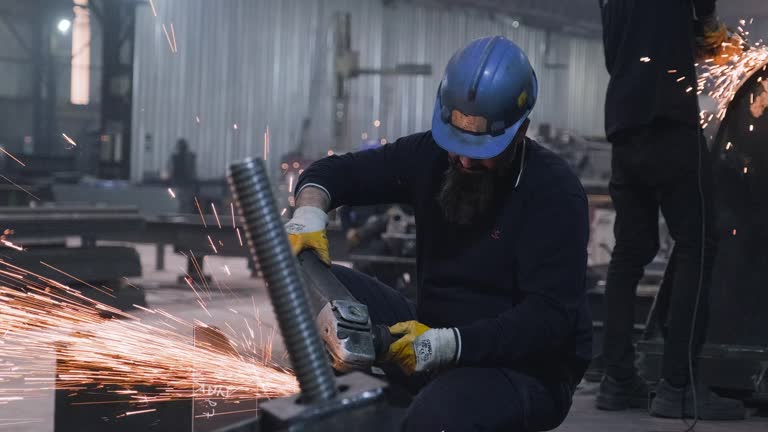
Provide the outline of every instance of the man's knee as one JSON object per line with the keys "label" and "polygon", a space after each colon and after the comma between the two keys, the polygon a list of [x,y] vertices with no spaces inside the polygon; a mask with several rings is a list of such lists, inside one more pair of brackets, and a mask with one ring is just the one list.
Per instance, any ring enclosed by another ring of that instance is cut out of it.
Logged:
{"label": "man's knee", "polygon": [[407,432],[418,431],[428,432],[435,431],[505,431],[509,430],[528,431],[524,396],[512,386],[487,385],[490,381],[509,382],[498,369],[477,369],[463,368],[447,372],[434,380],[421,391],[409,408],[404,420],[402,429]]}

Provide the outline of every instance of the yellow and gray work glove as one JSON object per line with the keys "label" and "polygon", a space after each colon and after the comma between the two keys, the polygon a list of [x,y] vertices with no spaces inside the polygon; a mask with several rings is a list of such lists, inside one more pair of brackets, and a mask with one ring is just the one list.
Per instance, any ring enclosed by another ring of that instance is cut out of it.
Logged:
{"label": "yellow and gray work glove", "polygon": [[303,206],[295,209],[292,219],[287,222],[285,227],[292,250],[295,255],[299,254],[301,251],[310,249],[315,250],[321,260],[329,265],[331,264],[328,241],[326,233],[326,227],[328,220],[327,214],[320,208],[309,206]]}
{"label": "yellow and gray work glove", "polygon": [[390,327],[390,332],[395,336],[401,336],[398,340],[391,344],[387,356],[388,360],[398,364],[406,375],[411,375],[415,373],[430,371],[455,364],[459,360],[461,348],[461,341],[459,331],[454,328],[443,328],[431,329],[425,325],[416,321],[405,321]]}

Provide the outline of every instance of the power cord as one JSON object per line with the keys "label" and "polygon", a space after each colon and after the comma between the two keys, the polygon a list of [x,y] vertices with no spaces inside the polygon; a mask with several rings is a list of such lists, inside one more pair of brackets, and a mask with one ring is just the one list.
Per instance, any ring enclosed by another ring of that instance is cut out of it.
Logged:
{"label": "power cord", "polygon": [[[697,397],[697,388],[693,368],[693,348],[696,325],[703,284],[707,235],[706,234],[707,207],[703,188],[703,176],[702,172],[703,160],[703,149],[706,144],[703,140],[703,132],[699,132],[697,143],[698,162],[697,167],[697,179],[699,195],[701,207],[701,233],[700,264],[697,293],[692,316],[690,332],[688,344],[688,355],[689,383],[691,386],[694,409],[694,421],[690,424],[685,420],[684,409],[682,415],[683,421],[688,427],[685,432],[693,432],[695,427],[699,420],[698,404]],[[684,389],[683,400],[685,404],[685,391]]]}

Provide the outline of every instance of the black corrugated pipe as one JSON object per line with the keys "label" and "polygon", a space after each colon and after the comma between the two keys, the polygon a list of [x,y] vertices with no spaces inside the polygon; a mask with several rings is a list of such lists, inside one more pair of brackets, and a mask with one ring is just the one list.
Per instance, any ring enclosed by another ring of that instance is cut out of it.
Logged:
{"label": "black corrugated pipe", "polygon": [[306,292],[302,284],[297,262],[292,253],[271,189],[266,169],[262,159],[250,159],[230,165],[229,182],[240,214],[244,221],[244,227],[252,259],[257,260],[264,275],[267,287],[294,371],[297,377],[302,393],[302,400],[308,404],[331,399],[336,395],[335,380],[311,312]]}

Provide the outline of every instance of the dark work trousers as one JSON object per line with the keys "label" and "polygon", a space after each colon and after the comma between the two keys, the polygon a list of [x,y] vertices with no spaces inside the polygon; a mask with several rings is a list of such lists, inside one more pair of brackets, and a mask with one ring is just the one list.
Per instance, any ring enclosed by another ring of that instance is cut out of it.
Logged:
{"label": "dark work trousers", "polygon": [[[673,123],[657,123],[647,127],[619,132],[611,137],[613,148],[610,192],[616,213],[614,228],[616,244],[613,250],[606,283],[605,304],[606,317],[603,351],[607,374],[618,379],[630,378],[635,372],[634,361],[635,353],[631,338],[634,320],[634,304],[637,287],[645,266],[653,260],[659,249],[659,209],[663,215],[675,244],[663,285],[668,292],[659,300],[663,309],[659,315],[666,321],[660,324],[665,338],[665,351],[662,366],[662,376],[674,385],[681,386],[688,382],[689,341],[693,327],[693,364],[705,339],[711,270],[716,247],[712,194],[711,160],[699,128]],[[698,296],[698,307],[695,325],[693,319]]]}
{"label": "dark work trousers", "polygon": [[[448,370],[429,380],[405,376],[397,366],[384,367],[388,381],[418,392],[408,410],[403,425],[403,430],[424,432],[501,431],[519,432],[551,430],[559,425],[565,418],[570,408],[574,384],[569,382],[547,385],[532,377],[510,369],[461,367]],[[402,321],[417,320],[414,305],[398,292],[365,274],[340,266],[333,266],[333,273],[358,301],[366,304],[373,324],[384,324],[389,326]]]}

